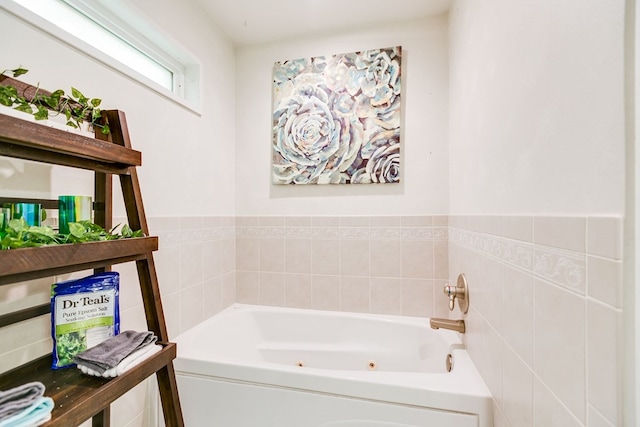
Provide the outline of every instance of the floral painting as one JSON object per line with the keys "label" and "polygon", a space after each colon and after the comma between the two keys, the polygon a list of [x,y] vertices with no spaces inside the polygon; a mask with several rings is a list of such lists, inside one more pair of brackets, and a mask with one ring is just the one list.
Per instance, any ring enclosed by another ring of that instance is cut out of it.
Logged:
{"label": "floral painting", "polygon": [[274,66],[273,100],[272,183],[277,184],[347,184],[396,183],[400,181],[400,110],[401,88],[401,46],[328,56],[322,56],[276,62]]}

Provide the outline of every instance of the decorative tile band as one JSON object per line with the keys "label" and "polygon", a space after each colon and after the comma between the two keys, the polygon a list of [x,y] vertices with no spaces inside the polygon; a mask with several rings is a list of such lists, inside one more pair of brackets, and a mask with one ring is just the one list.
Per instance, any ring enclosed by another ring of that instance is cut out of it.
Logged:
{"label": "decorative tile band", "polygon": [[370,238],[370,229],[367,227],[341,227],[339,230],[340,239],[345,240],[364,240]]}
{"label": "decorative tile band", "polygon": [[259,234],[261,238],[273,239],[284,238],[284,227],[270,226],[266,226],[264,227],[260,227]]}
{"label": "decorative tile band", "polygon": [[586,272],[585,254],[580,255],[566,251],[555,250],[547,247],[540,247],[536,246],[534,249],[534,275],[548,280],[561,286],[572,289],[581,294],[585,295],[586,279]]}
{"label": "decorative tile band", "polygon": [[259,238],[260,236],[260,227],[258,226],[236,226],[235,232],[237,238]]}
{"label": "decorative tile band", "polygon": [[289,226],[285,228],[285,239],[310,239],[312,236],[312,232],[311,227],[303,226]]}
{"label": "decorative tile band", "polygon": [[322,226],[318,227],[311,227],[312,233],[312,239],[338,239],[340,235],[339,228],[337,227],[327,227]]}
{"label": "decorative tile band", "polygon": [[243,238],[276,239],[282,238],[289,239],[306,239],[329,240],[337,239],[344,240],[364,240],[368,239],[377,240],[448,240],[449,234],[447,226],[403,227],[349,227],[327,226],[299,226],[283,227],[261,226],[236,226],[236,238]]}
{"label": "decorative tile band", "polygon": [[452,228],[450,232],[450,242],[498,260],[512,267],[526,271],[537,277],[584,295],[586,286],[586,254],[543,246],[467,230]]}
{"label": "decorative tile band", "polygon": [[399,227],[376,227],[371,229],[371,238],[375,240],[398,240],[402,239],[402,229]]}
{"label": "decorative tile band", "polygon": [[235,227],[231,226],[226,226],[222,227],[207,228],[195,229],[189,229],[180,231],[176,230],[166,231],[160,231],[155,233],[159,238],[160,244],[163,246],[169,246],[182,244],[186,244],[210,241],[215,241],[227,239],[234,239],[236,235]]}
{"label": "decorative tile band", "polygon": [[432,227],[402,227],[402,240],[448,240],[449,233],[448,231],[448,227],[444,226],[436,226]]}
{"label": "decorative tile band", "polygon": [[159,246],[172,246],[179,245],[180,241],[180,233],[177,231],[167,231],[163,232],[154,233],[159,237]]}
{"label": "decorative tile band", "polygon": [[219,227],[195,229],[189,229],[180,231],[180,243],[193,243],[209,241],[215,241],[223,239],[234,238],[236,234],[235,227],[226,226],[224,227]]}

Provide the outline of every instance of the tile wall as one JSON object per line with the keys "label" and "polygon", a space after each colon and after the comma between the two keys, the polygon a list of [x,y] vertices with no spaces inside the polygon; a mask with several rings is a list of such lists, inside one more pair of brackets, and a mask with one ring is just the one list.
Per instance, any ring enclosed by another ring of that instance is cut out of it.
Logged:
{"label": "tile wall", "polygon": [[[466,339],[469,350],[494,398],[495,425],[515,427],[541,426],[616,426],[621,424],[622,294],[622,219],[617,217],[559,217],[504,216],[282,217],[170,218],[150,219],[150,228],[161,240],[156,260],[171,337],[176,335],[234,302],[305,308],[419,316],[466,317],[468,328]],[[471,288],[471,309],[467,316],[449,312],[441,286],[464,272]]]}
{"label": "tile wall", "polygon": [[159,218],[153,217],[148,219],[150,233],[159,237],[159,249],[154,255],[169,335],[173,338],[235,302],[235,217],[167,217]]}
{"label": "tile wall", "polygon": [[622,297],[622,217],[535,217],[451,216],[450,221],[449,258],[450,278],[464,271],[468,279],[471,295],[471,308],[467,318],[468,331],[466,335],[468,350],[494,397],[496,426],[527,427],[614,426],[621,425]]}
{"label": "tile wall", "polygon": [[[462,272],[468,277],[471,294],[471,310],[466,316],[468,350],[494,397],[496,426],[621,426],[622,290],[622,218],[613,217],[556,217],[498,216],[283,217],[213,217],[149,218],[150,232],[160,238],[160,249],[154,254],[170,338],[174,337],[234,302],[305,308],[418,316],[461,317],[457,310],[450,314],[441,287]],[[0,337],[6,345],[0,352],[2,371],[19,364],[28,358],[50,351],[49,320],[46,316],[0,330]],[[111,418],[127,427],[149,425],[147,385],[141,385],[115,403]],[[0,310],[6,311],[47,301],[49,278],[0,288]],[[123,286],[121,293],[122,328],[140,329],[146,326],[138,287]],[[124,283],[138,283],[134,263],[116,266]]]}
{"label": "tile wall", "polygon": [[236,217],[236,301],[243,303],[342,311],[419,316],[446,315],[446,303],[434,304],[445,297],[441,290],[447,280],[448,236],[446,216],[343,217],[333,216],[307,217]]}

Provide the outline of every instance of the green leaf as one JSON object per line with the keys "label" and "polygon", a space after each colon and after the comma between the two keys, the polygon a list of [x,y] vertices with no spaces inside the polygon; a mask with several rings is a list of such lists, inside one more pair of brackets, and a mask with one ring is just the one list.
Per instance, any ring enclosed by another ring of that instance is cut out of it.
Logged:
{"label": "green leaf", "polygon": [[120,232],[123,237],[127,238],[132,236],[133,232],[129,226],[128,224],[124,224]]}
{"label": "green leaf", "polygon": [[0,86],[0,91],[6,93],[7,95],[15,98],[18,97],[18,93],[16,88],[12,86]]}
{"label": "green leaf", "polygon": [[73,236],[77,238],[81,238],[86,234],[86,230],[84,226],[80,223],[76,222],[70,222],[68,223],[70,234]]}
{"label": "green leaf", "polygon": [[102,126],[102,134],[106,135],[110,133],[110,129],[108,125],[106,124]]}
{"label": "green leaf", "polygon": [[48,119],[48,109],[42,106],[39,105],[35,108],[37,108],[37,112],[33,114],[36,120],[44,120]]}
{"label": "green leaf", "polygon": [[99,106],[101,104],[102,100],[98,98],[93,98],[91,101],[91,105],[95,108]]}
{"label": "green leaf", "polygon": [[26,231],[29,229],[29,226],[25,219],[21,217],[22,218],[15,219],[11,219],[8,224],[8,226],[9,230],[18,233]]}
{"label": "green leaf", "polygon": [[5,106],[9,107],[13,106],[13,99],[12,97],[7,95],[6,93],[0,92],[0,104]]}
{"label": "green leaf", "polygon": [[33,110],[31,106],[27,103],[19,103],[14,109],[21,111],[26,113],[33,114]]}
{"label": "green leaf", "polygon": [[13,77],[19,77],[19,76],[27,73],[29,71],[26,69],[20,68],[16,68],[18,69],[11,70]]}
{"label": "green leaf", "polygon": [[10,86],[0,86],[0,104],[11,107],[16,101],[17,95],[17,91],[14,87]]}
{"label": "green leaf", "polygon": [[79,90],[73,87],[72,88],[72,96],[77,99],[77,102],[84,107],[88,107],[88,101],[89,99],[84,96]]}
{"label": "green leaf", "polygon": [[14,237],[6,236],[2,241],[2,249],[17,249],[22,247],[26,247],[26,243],[22,241],[23,240]]}
{"label": "green leaf", "polygon": [[41,96],[37,101],[39,102],[37,103],[43,103],[52,108],[55,108],[56,106],[55,101],[53,98],[45,96]]}
{"label": "green leaf", "polygon": [[49,237],[53,237],[55,236],[55,232],[54,231],[51,227],[45,226],[30,226],[27,232],[37,234]]}
{"label": "green leaf", "polygon": [[31,226],[29,230],[24,239],[25,244],[53,244],[57,243],[56,235],[52,228],[45,226]]}
{"label": "green leaf", "polygon": [[61,95],[60,95],[59,91],[57,91],[53,93],[49,97],[45,96],[42,97],[43,101],[51,108],[57,111],[60,105],[60,99]]}
{"label": "green leaf", "polygon": [[102,232],[106,231],[100,226],[88,220],[77,221],[85,228],[85,230],[93,232]]}

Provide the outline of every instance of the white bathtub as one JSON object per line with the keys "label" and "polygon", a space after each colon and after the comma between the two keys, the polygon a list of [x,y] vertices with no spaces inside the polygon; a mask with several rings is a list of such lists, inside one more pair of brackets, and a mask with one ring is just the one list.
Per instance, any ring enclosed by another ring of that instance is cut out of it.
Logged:
{"label": "white bathtub", "polygon": [[[235,305],[176,338],[178,355],[174,363],[186,427],[407,427],[412,426],[489,427],[493,425],[491,397],[456,332],[429,329],[428,319],[393,316],[370,315],[244,305]],[[453,370],[447,373],[446,360],[448,354],[452,354]]]}

